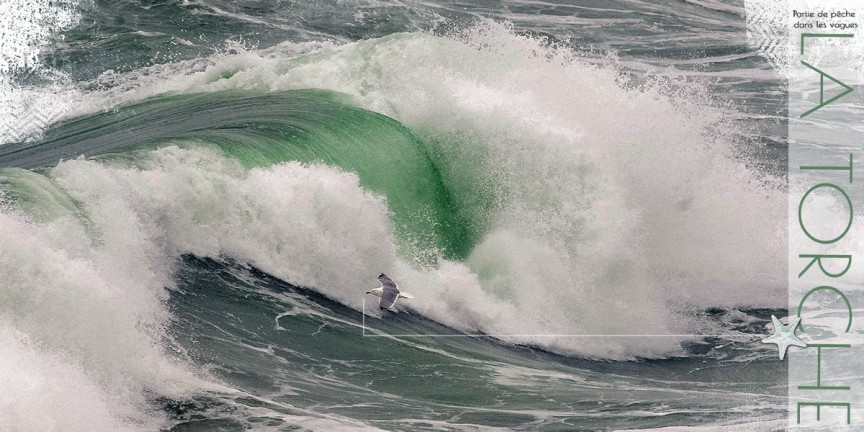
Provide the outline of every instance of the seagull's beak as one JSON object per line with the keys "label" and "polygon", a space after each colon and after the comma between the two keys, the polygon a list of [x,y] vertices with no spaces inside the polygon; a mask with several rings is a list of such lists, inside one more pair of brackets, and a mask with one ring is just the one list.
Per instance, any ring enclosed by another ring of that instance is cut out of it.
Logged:
{"label": "seagull's beak", "polygon": [[371,294],[371,291],[367,291],[366,294]]}

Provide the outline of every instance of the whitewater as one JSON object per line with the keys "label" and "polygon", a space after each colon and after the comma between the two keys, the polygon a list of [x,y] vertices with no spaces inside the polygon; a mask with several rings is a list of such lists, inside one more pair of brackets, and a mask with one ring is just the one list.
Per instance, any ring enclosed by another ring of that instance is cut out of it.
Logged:
{"label": "whitewater", "polygon": [[[0,387],[14,390],[0,396],[0,430],[511,430],[649,429],[681,424],[708,428],[743,423],[755,431],[776,428],[784,408],[785,375],[768,347],[755,346],[772,311],[786,306],[786,193],[784,180],[771,166],[774,126],[763,124],[770,115],[750,112],[716,95],[723,79],[766,85],[772,74],[760,63],[700,80],[679,59],[661,67],[614,52],[585,52],[569,40],[524,31],[522,16],[504,14],[498,19],[470,19],[444,30],[405,29],[353,40],[293,36],[258,47],[236,42],[216,44],[209,54],[187,55],[180,40],[176,57],[140,66],[78,72],[48,82],[15,83],[21,94],[62,94],[67,107],[46,129],[0,146],[0,281]],[[364,295],[383,271],[417,297],[393,314],[375,312]],[[282,26],[206,2],[173,5],[243,26]],[[737,15],[719,7],[704,25]],[[755,56],[723,54],[720,58],[758,62]],[[693,398],[706,391],[712,397],[698,405]],[[135,38],[161,37],[147,30]],[[771,136],[767,145],[753,136]]]}

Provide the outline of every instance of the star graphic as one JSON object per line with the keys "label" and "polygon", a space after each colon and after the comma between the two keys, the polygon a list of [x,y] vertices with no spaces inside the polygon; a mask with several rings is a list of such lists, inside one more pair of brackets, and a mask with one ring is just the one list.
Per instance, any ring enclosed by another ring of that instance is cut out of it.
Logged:
{"label": "star graphic", "polygon": [[779,358],[783,361],[788,346],[793,345],[801,347],[806,347],[807,345],[795,336],[795,330],[800,321],[800,317],[793,318],[788,325],[784,326],[774,315],[771,316],[774,326],[774,334],[762,340],[763,343],[774,343],[778,345],[779,351]]}

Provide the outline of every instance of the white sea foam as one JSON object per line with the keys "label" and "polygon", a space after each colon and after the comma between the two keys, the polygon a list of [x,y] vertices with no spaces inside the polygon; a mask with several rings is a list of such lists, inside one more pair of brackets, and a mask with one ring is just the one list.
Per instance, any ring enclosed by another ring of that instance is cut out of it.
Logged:
{"label": "white sea foam", "polygon": [[[80,224],[71,217],[61,217],[45,223],[31,223],[12,213],[2,213],[0,217],[0,235],[4,239],[0,248],[0,336],[3,342],[0,352],[0,374],[6,390],[0,397],[1,429],[27,431],[152,430],[163,420],[161,415],[148,412],[144,391],[151,391],[168,396],[182,397],[192,389],[202,388],[202,382],[180,365],[165,357],[158,343],[167,315],[163,305],[163,287],[171,271],[157,263],[168,263],[163,256],[151,261],[145,256],[148,244],[135,242],[134,226],[129,226],[124,235],[104,236],[93,245]],[[126,239],[123,245],[113,242],[120,237]],[[100,223],[106,234],[112,227]]]}
{"label": "white sea foam", "polygon": [[[504,25],[486,23],[459,35],[446,38],[423,34],[401,34],[345,45],[287,43],[268,50],[247,51],[238,47],[213,57],[102,77],[107,89],[89,93],[79,106],[86,110],[138,100],[162,93],[248,88],[263,89],[325,88],[351,94],[360,106],[395,117],[429,143],[429,149],[459,207],[472,219],[482,221],[489,229],[465,263],[442,262],[436,270],[419,270],[397,264],[392,248],[360,244],[386,231],[382,204],[370,197],[340,204],[352,209],[365,209],[363,229],[332,242],[322,232],[340,228],[326,219],[306,231],[280,226],[278,203],[311,218],[320,203],[276,194],[239,221],[239,208],[252,204],[227,196],[208,196],[207,181],[228,181],[212,173],[197,173],[194,162],[185,174],[179,166],[156,181],[136,177],[137,185],[114,170],[110,181],[97,181],[109,168],[78,161],[57,168],[78,192],[108,199],[125,187],[141,196],[137,205],[158,204],[151,187],[173,196],[192,184],[206,189],[174,197],[173,203],[192,201],[208,210],[200,213],[223,237],[184,221],[194,210],[165,201],[162,208],[137,208],[138,224],[167,223],[163,241],[175,248],[208,255],[217,251],[250,261],[293,283],[311,286],[356,308],[363,275],[394,267],[403,284],[420,296],[415,307],[429,316],[451,325],[500,334],[651,334],[688,333],[686,310],[694,306],[780,306],[785,304],[785,211],[785,195],[771,179],[754,172],[733,155],[734,144],[725,132],[724,110],[711,107],[700,89],[675,90],[659,81],[638,89],[625,85],[614,67],[600,67],[583,62],[569,50],[549,46],[541,40],[517,35]],[[663,355],[678,346],[672,339],[587,339],[569,338],[528,340],[592,356],[618,357]],[[265,174],[288,182],[293,168],[282,167],[250,173],[248,180],[266,185]],[[181,175],[201,176],[193,181],[168,180]],[[160,182],[176,183],[178,188],[161,190]],[[490,207],[476,206],[477,197],[491,201]],[[258,226],[262,233],[252,233],[246,222]],[[363,263],[355,263],[354,253],[363,255]]]}
{"label": "white sea foam", "polygon": [[47,353],[32,342],[26,334],[16,331],[4,322],[0,327],[0,385],[5,389],[0,399],[0,430],[9,431],[96,431],[151,430],[159,424],[135,423],[124,420],[125,416],[137,414],[135,407],[129,406],[107,394],[95,379],[74,362],[59,354]]}
{"label": "white sea foam", "polygon": [[183,253],[214,257],[224,255],[248,262],[302,286],[315,287],[346,303],[357,304],[359,275],[377,274],[380,268],[391,267],[395,259],[395,250],[384,200],[360,189],[356,175],[317,165],[305,166],[295,163],[247,171],[237,162],[207,150],[186,150],[170,147],[152,153],[150,158],[140,162],[144,170],[109,166],[82,160],[63,162],[51,174],[75,198],[87,204],[88,213],[112,215],[112,224],[135,226],[141,237],[148,238],[154,255],[174,258]]}

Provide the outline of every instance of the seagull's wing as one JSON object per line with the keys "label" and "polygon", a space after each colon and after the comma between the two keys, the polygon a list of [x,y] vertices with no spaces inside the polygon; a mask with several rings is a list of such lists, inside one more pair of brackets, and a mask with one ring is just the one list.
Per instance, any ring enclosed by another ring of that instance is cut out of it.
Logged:
{"label": "seagull's wing", "polygon": [[383,292],[379,302],[379,307],[386,309],[392,307],[395,303],[399,296],[399,292],[398,285],[391,279],[385,275],[381,274],[378,279],[382,284]]}
{"label": "seagull's wing", "polygon": [[385,293],[389,291],[395,291],[398,295],[399,291],[398,286],[395,281],[382,273],[378,278],[379,282],[381,283]]}
{"label": "seagull's wing", "polygon": [[381,297],[379,301],[379,307],[383,309],[388,309],[393,306],[398,298],[398,293],[396,293],[385,291]]}

